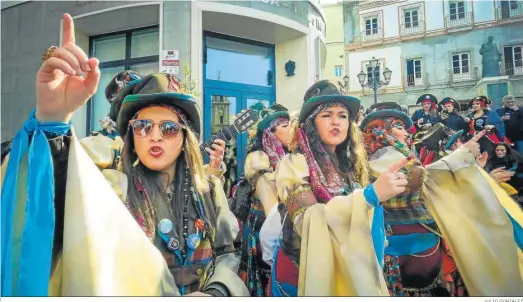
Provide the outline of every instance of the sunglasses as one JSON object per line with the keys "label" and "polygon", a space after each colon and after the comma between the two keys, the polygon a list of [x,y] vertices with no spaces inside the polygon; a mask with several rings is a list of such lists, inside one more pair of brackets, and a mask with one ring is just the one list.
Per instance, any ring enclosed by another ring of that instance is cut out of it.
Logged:
{"label": "sunglasses", "polygon": [[129,123],[132,128],[135,135],[141,137],[145,137],[149,136],[152,132],[154,125],[158,124],[162,138],[167,139],[172,139],[176,137],[180,131],[180,130],[186,128],[180,124],[173,121],[169,121],[153,122],[152,120],[142,119],[137,119],[135,120],[131,120]]}

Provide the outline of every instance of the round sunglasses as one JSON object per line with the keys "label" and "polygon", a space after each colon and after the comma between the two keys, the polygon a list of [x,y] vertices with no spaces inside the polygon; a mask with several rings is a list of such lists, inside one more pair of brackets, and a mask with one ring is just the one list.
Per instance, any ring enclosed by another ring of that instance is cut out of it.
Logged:
{"label": "round sunglasses", "polygon": [[168,121],[153,122],[152,120],[144,119],[137,119],[129,121],[129,123],[132,128],[135,135],[141,137],[145,137],[149,136],[152,132],[154,125],[158,124],[162,138],[167,139],[172,139],[176,137],[180,131],[180,130],[185,128],[184,126],[176,122],[172,121]]}

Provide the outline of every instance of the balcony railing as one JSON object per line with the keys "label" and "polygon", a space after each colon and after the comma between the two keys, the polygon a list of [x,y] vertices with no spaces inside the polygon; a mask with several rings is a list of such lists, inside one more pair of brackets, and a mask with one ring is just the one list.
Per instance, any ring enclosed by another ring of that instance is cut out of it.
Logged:
{"label": "balcony railing", "polygon": [[504,67],[505,67],[503,71],[502,69],[502,75],[523,75],[523,60],[517,60],[517,61],[510,63],[506,63]]}
{"label": "balcony railing", "polygon": [[425,25],[423,20],[419,20],[418,22],[404,23],[402,23],[400,29],[400,33],[402,36],[406,36],[411,35],[420,34],[425,32]]}
{"label": "balcony railing", "polygon": [[424,77],[423,73],[420,73],[416,74],[411,74],[407,75],[407,86],[410,87],[423,86],[425,81],[424,82]]}
{"label": "balcony railing", "polygon": [[523,1],[518,1],[516,2],[512,2],[507,4],[506,6],[498,7],[498,18],[499,20],[503,20],[520,17],[523,17]]}
{"label": "balcony railing", "polygon": [[478,67],[463,67],[461,68],[457,68],[450,70],[450,76],[453,82],[471,81],[475,81],[478,80]]}
{"label": "balcony railing", "polygon": [[446,19],[447,23],[447,28],[451,28],[465,26],[472,25],[473,23],[473,17],[472,13],[468,12],[470,13],[459,13],[451,14],[447,15]]}
{"label": "balcony railing", "polygon": [[373,30],[368,32],[364,30],[361,34],[361,39],[363,43],[368,42],[370,42],[378,40],[383,39],[383,29],[381,28],[377,28],[379,29]]}

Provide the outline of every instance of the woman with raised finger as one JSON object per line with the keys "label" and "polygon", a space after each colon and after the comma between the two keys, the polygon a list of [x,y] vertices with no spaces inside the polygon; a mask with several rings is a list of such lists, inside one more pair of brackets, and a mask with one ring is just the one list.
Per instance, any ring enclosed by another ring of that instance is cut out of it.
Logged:
{"label": "woman with raised finger", "polygon": [[232,245],[238,231],[235,218],[229,210],[221,181],[215,176],[206,176],[199,148],[198,137],[201,133],[199,106],[188,92],[183,90],[178,79],[171,75],[160,73],[145,77],[141,80],[124,88],[119,94],[124,94],[117,118],[117,130],[124,138],[124,145],[122,153],[122,167],[128,181],[126,204],[142,229],[163,255],[182,295],[200,291],[209,295],[218,296],[243,295],[245,288],[241,281],[235,274],[238,263],[232,253],[234,249]]}
{"label": "woman with raised finger", "polygon": [[[237,223],[229,210],[218,177],[205,175],[197,137],[201,130],[199,108],[192,96],[184,91],[179,80],[167,74],[154,74],[125,87],[119,94],[125,94],[116,119],[118,132],[124,137],[122,171],[107,169],[101,173],[77,140],[71,127],[71,117],[96,91],[100,74],[97,60],[78,53],[74,40],[74,29],[71,16],[65,13],[62,48],[49,48],[37,76],[36,93],[37,107],[13,141],[11,149],[2,167],[2,296],[45,296],[49,295],[78,296],[145,296],[188,294],[198,296],[248,295],[246,288],[236,274],[238,264],[230,248],[238,230]],[[84,79],[78,69],[87,73]]]}
{"label": "woman with raised finger", "polygon": [[335,83],[325,80],[316,83],[309,88],[305,95],[292,145],[297,147],[281,159],[276,170],[275,182],[280,203],[279,210],[283,222],[282,237],[274,251],[271,281],[271,295],[276,296],[380,296],[388,294],[372,241],[384,244],[383,221],[374,216],[371,222],[379,227],[370,229],[369,208],[379,207],[379,203],[405,190],[406,180],[393,180],[394,173],[386,172],[373,184],[369,184],[366,156],[361,144],[359,130],[355,123],[359,113],[360,101],[354,97],[343,95]]}
{"label": "woman with raised finger", "polygon": [[[365,145],[368,152],[371,175],[375,178],[401,158],[413,159],[395,176],[399,179],[408,178],[408,185],[406,191],[382,203],[385,210],[384,220],[387,239],[383,268],[383,272],[391,296],[461,296],[474,295],[513,294],[520,291],[506,284],[482,286],[483,282],[493,282],[496,277],[487,269],[482,270],[477,268],[490,265],[504,270],[503,279],[515,286],[522,283],[518,268],[515,239],[510,231],[504,240],[505,248],[511,252],[512,259],[500,259],[501,254],[507,252],[501,249],[495,249],[500,254],[491,254],[494,243],[487,242],[486,238],[504,233],[499,229],[484,230],[481,224],[494,223],[493,219],[487,218],[482,221],[476,221],[477,209],[474,215],[467,216],[470,211],[463,200],[469,200],[471,193],[470,184],[454,184],[458,179],[463,181],[480,173],[474,159],[479,155],[479,148],[475,140],[461,147],[450,155],[424,169],[422,165],[413,155],[407,145],[408,129],[413,123],[405,113],[395,110],[381,110],[369,114],[361,124]],[[503,226],[506,231],[518,228],[518,224],[512,225],[510,216],[501,211],[502,218],[507,223]],[[481,189],[489,199],[485,203],[498,203],[497,199],[486,193],[491,187],[487,184]],[[485,262],[476,262],[473,267],[467,258],[472,252]],[[469,170],[467,176],[453,173],[458,169]],[[456,238],[461,235],[461,240],[469,236],[466,248]],[[454,223],[461,219],[468,227],[459,226]],[[445,213],[440,206],[443,202],[447,208]],[[435,194],[446,194],[445,199]],[[472,238],[476,238],[479,242],[472,242]],[[459,217],[462,210],[464,217]],[[483,215],[489,215],[487,210]],[[481,203],[481,198],[476,202]]]}

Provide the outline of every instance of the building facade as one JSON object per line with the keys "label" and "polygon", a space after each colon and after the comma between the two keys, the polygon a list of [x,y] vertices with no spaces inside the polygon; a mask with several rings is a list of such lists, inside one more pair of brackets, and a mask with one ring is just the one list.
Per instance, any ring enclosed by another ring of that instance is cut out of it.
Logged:
{"label": "building facade", "polygon": [[[383,82],[383,69],[388,68],[393,71],[389,83],[378,89],[378,101],[395,101],[414,110],[416,100],[420,95],[428,93],[434,94],[439,100],[447,96],[452,97],[464,104],[480,93],[488,94],[496,107],[501,105],[502,95],[511,94],[523,99],[523,63],[522,59],[523,37],[523,2],[519,0],[503,1],[452,1],[442,0],[420,1],[393,0],[389,1],[348,1],[344,2],[345,14],[346,71],[349,78],[350,93],[361,96],[362,101],[366,107],[373,103],[373,90],[367,87],[363,89],[357,75],[362,71],[367,75],[364,84],[373,76],[369,63],[374,56],[379,62],[375,74]],[[488,42],[490,36],[500,53],[499,74],[488,79],[483,75],[482,66],[483,57],[480,53],[483,44]]]}
{"label": "building facade", "polygon": [[[35,75],[41,63],[41,57],[46,48],[60,43],[62,13],[71,13],[75,23],[76,42],[87,54],[99,58],[102,75],[98,92],[74,117],[73,123],[76,134],[80,137],[100,128],[99,121],[107,115],[110,107],[103,90],[115,74],[128,68],[142,74],[168,70],[182,79],[189,79],[195,84],[203,114],[204,140],[210,139],[221,127],[233,123],[237,114],[260,101],[267,105],[278,102],[294,111],[301,106],[304,92],[315,80],[321,78],[325,63],[325,20],[318,1],[286,1],[264,0],[242,1],[197,1],[56,1],[32,1],[2,2],[2,140],[9,139],[19,129],[34,105],[34,89]],[[228,145],[238,160],[238,174],[242,173],[247,141],[246,135],[242,135]]]}
{"label": "building facade", "polygon": [[325,68],[322,79],[327,79],[339,82],[345,85],[345,46],[344,21],[344,5],[342,0],[338,0],[333,2],[322,2],[322,7],[325,17],[327,28],[328,28],[326,36],[326,50],[327,48]]}

